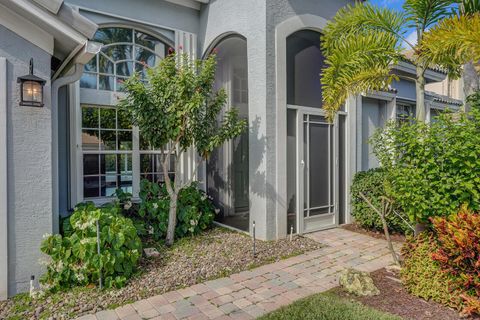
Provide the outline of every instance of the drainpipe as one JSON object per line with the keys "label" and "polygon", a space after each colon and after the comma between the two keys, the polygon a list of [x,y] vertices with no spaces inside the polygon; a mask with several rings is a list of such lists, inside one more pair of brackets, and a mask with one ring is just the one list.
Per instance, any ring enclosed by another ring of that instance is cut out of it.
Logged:
{"label": "drainpipe", "polygon": [[52,92],[51,95],[52,133],[52,213],[52,233],[59,233],[59,186],[58,155],[58,97],[59,89],[64,86],[70,84],[79,80],[83,74],[83,70],[84,64],[90,61],[100,50],[102,45],[96,42],[88,41],[83,46],[83,51],[78,54],[73,60],[73,73],[56,79],[52,82],[51,87]]}

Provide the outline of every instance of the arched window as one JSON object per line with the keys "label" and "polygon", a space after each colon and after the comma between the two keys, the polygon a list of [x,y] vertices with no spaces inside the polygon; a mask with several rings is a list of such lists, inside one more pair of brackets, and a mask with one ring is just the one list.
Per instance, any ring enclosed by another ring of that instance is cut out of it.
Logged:
{"label": "arched window", "polygon": [[[207,164],[207,189],[222,212],[216,217],[219,222],[248,232],[250,224],[249,210],[250,206],[249,193],[249,144],[248,129],[238,137],[214,151]],[[228,108],[235,107],[238,111],[240,117],[248,120],[248,77],[247,42],[245,38],[237,35],[232,35],[221,40],[216,46],[217,52],[216,89],[224,88],[228,95]]]}
{"label": "arched window", "polygon": [[80,81],[80,87],[85,88],[112,91],[122,91],[122,81],[129,77],[135,72],[140,72],[144,77],[146,66],[155,66],[160,60],[166,56],[168,50],[168,46],[158,38],[138,30],[130,28],[110,27],[99,29],[92,40],[104,44],[101,50],[84,68],[84,73]]}
{"label": "arched window", "polygon": [[322,94],[320,81],[322,70],[324,66],[324,57],[321,51],[321,34],[315,31],[309,30],[300,30],[290,35],[287,39],[287,103],[291,105],[322,108]]}

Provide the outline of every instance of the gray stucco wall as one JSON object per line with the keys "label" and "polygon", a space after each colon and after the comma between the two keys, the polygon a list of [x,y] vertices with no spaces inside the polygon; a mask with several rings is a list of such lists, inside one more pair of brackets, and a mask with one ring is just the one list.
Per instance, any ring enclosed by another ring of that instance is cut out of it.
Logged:
{"label": "gray stucco wall", "polygon": [[238,33],[247,39],[248,57],[249,117],[250,132],[249,137],[249,162],[250,200],[250,222],[255,221],[256,225],[257,236],[264,239],[272,238],[272,227],[268,217],[265,199],[275,193],[273,187],[267,183],[267,170],[269,170],[266,157],[268,141],[266,129],[267,124],[266,103],[266,45],[265,30],[266,24],[265,1],[251,0],[212,0],[208,6],[203,6],[200,15],[200,28],[198,34],[200,55],[204,53],[217,39],[229,33]]}
{"label": "gray stucco wall", "polygon": [[346,0],[337,1],[325,0],[317,1],[295,0],[268,0],[264,1],[248,0],[212,0],[209,5],[202,8],[200,18],[199,42],[202,54],[221,36],[230,33],[239,33],[247,39],[248,52],[249,86],[250,158],[250,196],[251,206],[250,211],[251,219],[256,221],[258,236],[265,239],[272,239],[283,233],[277,231],[277,178],[286,179],[286,177],[277,177],[276,166],[276,116],[277,112],[286,112],[286,106],[276,106],[276,80],[275,67],[276,51],[275,34],[276,26],[291,17],[306,14],[317,15],[329,20],[341,6],[354,1]]}
{"label": "gray stucco wall", "polygon": [[[174,29],[197,33],[199,26],[199,11],[194,9],[178,5],[164,1],[140,0],[104,0],[100,1],[96,0],[66,0],[67,3],[100,11],[109,13],[116,16],[125,17]],[[89,18],[98,23],[109,22],[105,17],[100,19],[96,18],[92,14],[91,16],[85,15]]]}
{"label": "gray stucco wall", "polygon": [[31,274],[37,277],[41,274],[41,268],[38,262],[41,255],[39,249],[43,234],[52,231],[52,190],[51,171],[52,151],[51,144],[52,138],[51,127],[50,84],[49,80],[44,89],[44,97],[45,107],[38,108],[19,106],[19,86],[16,82],[17,77],[27,74],[30,57],[34,59],[35,69],[35,75],[48,80],[50,76],[50,55],[4,27],[0,25],[0,56],[6,57],[8,74],[7,121],[8,204],[8,241],[9,295],[27,290]]}

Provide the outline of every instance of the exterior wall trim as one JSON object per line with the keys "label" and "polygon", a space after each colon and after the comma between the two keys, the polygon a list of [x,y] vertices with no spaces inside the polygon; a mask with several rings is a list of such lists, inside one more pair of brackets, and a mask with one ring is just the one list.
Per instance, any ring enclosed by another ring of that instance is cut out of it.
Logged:
{"label": "exterior wall trim", "polygon": [[[146,26],[163,29],[172,31],[176,32],[179,31],[183,31],[187,33],[189,33],[186,31],[177,29],[167,26],[140,20],[108,12],[94,9],[82,6],[73,6],[76,10],[81,11],[98,14],[113,18],[119,19],[136,24],[140,26]],[[159,34],[155,34],[156,36]]]}
{"label": "exterior wall trim", "polygon": [[287,181],[287,165],[286,167],[287,157],[286,151],[287,141],[286,133],[287,127],[287,107],[286,84],[287,77],[286,60],[286,41],[288,36],[297,31],[304,29],[309,29],[321,32],[325,27],[327,23],[326,19],[322,17],[309,14],[305,14],[292,17],[277,25],[275,31],[276,75],[276,108],[277,112],[276,135],[276,170],[277,174],[276,185],[276,227],[275,233],[277,239],[286,237],[287,233]]}
{"label": "exterior wall trim", "polygon": [[8,226],[7,222],[8,208],[8,202],[7,169],[7,63],[6,58],[0,56],[0,300],[6,300],[8,296]]}

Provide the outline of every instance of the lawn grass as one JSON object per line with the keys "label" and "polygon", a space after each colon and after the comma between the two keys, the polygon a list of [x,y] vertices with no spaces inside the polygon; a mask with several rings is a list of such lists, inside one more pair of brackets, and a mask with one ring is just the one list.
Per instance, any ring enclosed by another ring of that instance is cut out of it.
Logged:
{"label": "lawn grass", "polygon": [[289,305],[261,317],[260,320],[401,320],[400,317],[385,313],[363,305],[359,303],[341,297],[331,292],[327,292],[313,295],[295,302]]}

